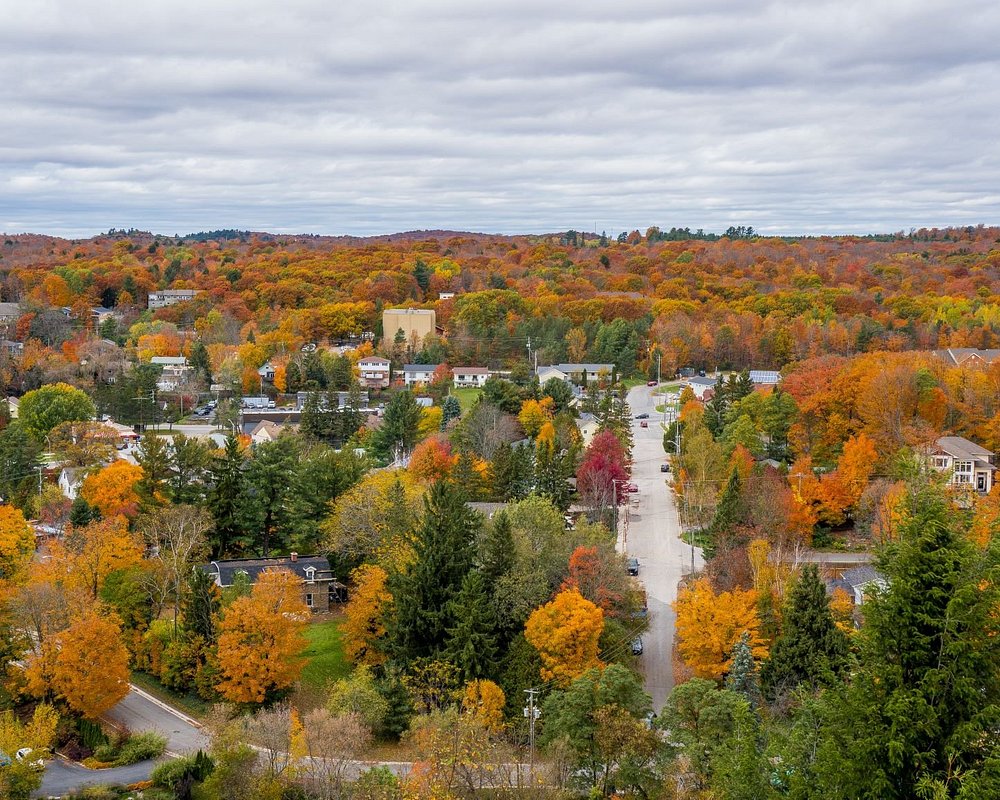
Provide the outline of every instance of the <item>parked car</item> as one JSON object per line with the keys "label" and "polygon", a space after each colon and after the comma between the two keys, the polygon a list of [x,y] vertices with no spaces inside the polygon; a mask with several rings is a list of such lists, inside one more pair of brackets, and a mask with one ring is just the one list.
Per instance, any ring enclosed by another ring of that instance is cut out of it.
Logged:
{"label": "parked car", "polygon": [[639,573],[639,562],[637,558],[633,557],[629,557],[626,561],[626,566],[627,574],[633,576],[637,576]]}
{"label": "parked car", "polygon": [[268,409],[272,409],[276,408],[276,402],[273,400],[269,400],[267,404]]}
{"label": "parked car", "polygon": [[661,464],[660,469],[661,473],[666,473],[670,472],[670,466],[668,463],[665,463]]}
{"label": "parked car", "polygon": [[28,763],[30,767],[36,770],[45,769],[44,759],[35,756],[40,755],[43,751],[35,751],[31,748],[25,747],[17,750],[14,757],[20,762]]}
{"label": "parked car", "polygon": [[631,643],[631,650],[633,655],[641,655],[643,652],[643,645],[641,637],[636,637]]}
{"label": "parked car", "polygon": [[647,382],[647,386],[652,387],[658,386],[658,382],[654,380],[651,380]]}
{"label": "parked car", "polygon": [[635,415],[635,419],[639,420],[648,419],[650,415],[649,414],[649,413],[644,412],[642,413]]}
{"label": "parked car", "polygon": [[635,493],[639,492],[639,488],[637,484],[633,483],[628,483],[626,488],[629,493]]}
{"label": "parked car", "polygon": [[649,425],[647,420],[642,420],[640,423],[640,427],[644,428],[648,428]]}

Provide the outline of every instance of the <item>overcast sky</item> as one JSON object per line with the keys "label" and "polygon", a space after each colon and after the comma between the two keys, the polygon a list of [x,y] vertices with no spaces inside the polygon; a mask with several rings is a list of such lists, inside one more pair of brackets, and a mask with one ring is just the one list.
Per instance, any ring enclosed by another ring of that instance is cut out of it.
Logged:
{"label": "overcast sky", "polygon": [[755,0],[492,0],[282,0],[157,0],[125,1],[0,0],[0,230],[86,236],[118,226],[170,234],[222,228],[360,235],[437,228],[508,233],[683,226],[719,231],[734,223],[773,233],[884,232],[923,226],[1000,222],[1000,4],[993,0],[865,0],[762,2]]}

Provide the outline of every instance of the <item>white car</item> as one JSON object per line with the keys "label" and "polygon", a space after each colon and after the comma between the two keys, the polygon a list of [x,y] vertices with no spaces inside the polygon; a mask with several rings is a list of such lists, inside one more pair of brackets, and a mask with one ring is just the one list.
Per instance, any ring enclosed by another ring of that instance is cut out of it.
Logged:
{"label": "white car", "polygon": [[32,756],[35,755],[35,751],[31,748],[26,747],[16,750],[15,757],[18,761],[28,763],[33,769],[44,769],[44,758],[38,758],[32,759]]}

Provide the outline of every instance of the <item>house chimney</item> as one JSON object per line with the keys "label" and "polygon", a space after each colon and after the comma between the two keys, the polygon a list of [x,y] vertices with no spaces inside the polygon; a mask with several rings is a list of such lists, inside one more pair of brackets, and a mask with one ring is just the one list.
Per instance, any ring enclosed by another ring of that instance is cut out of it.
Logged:
{"label": "house chimney", "polygon": [[297,562],[298,557],[298,553],[296,552],[291,552],[290,555],[290,561],[293,562]]}

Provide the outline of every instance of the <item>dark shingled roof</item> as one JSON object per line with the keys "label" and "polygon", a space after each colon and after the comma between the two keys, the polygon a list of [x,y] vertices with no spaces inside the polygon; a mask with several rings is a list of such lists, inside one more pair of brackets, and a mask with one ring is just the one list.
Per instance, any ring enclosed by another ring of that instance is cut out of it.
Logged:
{"label": "dark shingled roof", "polygon": [[209,564],[199,565],[199,568],[214,576],[218,576],[217,581],[221,586],[231,586],[236,574],[241,571],[246,572],[251,582],[256,583],[261,573],[270,569],[287,569],[297,575],[303,580],[307,579],[307,567],[315,570],[313,580],[333,580],[333,575],[328,559],[321,556],[298,556],[294,563],[289,557],[262,559],[239,559],[214,561]]}

